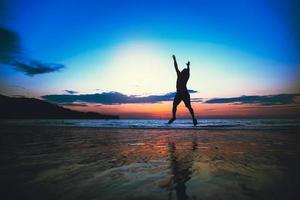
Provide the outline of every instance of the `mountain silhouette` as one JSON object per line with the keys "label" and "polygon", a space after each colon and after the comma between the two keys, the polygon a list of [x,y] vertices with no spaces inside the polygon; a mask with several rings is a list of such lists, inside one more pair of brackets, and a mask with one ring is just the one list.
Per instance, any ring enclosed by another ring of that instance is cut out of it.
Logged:
{"label": "mountain silhouette", "polygon": [[45,101],[33,98],[17,97],[10,97],[0,94],[0,118],[3,119],[13,119],[11,118],[28,119],[38,118],[47,119],[119,119],[119,116],[102,114],[97,113],[93,112],[81,112],[68,109],[62,107],[55,104],[49,103]]}

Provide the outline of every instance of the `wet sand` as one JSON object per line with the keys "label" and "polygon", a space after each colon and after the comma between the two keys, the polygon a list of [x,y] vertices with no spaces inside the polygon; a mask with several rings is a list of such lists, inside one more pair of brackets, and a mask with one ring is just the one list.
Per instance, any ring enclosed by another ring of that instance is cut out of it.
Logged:
{"label": "wet sand", "polygon": [[188,130],[180,129],[176,130],[168,129],[109,129],[66,127],[55,127],[5,126],[1,127],[0,144],[1,165],[0,169],[1,199],[166,199],[295,199],[299,198],[300,188],[299,180],[300,176],[300,131],[296,129],[260,130]]}

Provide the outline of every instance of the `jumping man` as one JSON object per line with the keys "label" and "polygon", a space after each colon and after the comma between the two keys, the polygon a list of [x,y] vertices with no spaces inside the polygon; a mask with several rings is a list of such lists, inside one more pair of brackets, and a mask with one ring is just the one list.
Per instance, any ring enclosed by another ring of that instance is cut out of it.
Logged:
{"label": "jumping man", "polygon": [[186,63],[187,67],[180,72],[178,68],[178,67],[175,55],[173,55],[174,64],[177,75],[176,90],[177,88],[176,95],[173,102],[172,117],[169,121],[168,123],[171,124],[176,118],[176,113],[177,107],[182,100],[188,109],[192,117],[194,126],[198,125],[197,124],[197,121],[194,115],[194,112],[191,106],[190,97],[190,95],[186,86],[187,83],[190,75],[190,70],[189,65],[190,67],[190,62]]}

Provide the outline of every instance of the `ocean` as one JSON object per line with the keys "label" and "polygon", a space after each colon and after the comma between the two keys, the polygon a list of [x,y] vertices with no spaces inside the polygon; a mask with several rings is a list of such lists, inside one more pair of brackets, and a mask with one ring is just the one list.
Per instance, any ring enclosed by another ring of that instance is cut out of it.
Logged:
{"label": "ocean", "polygon": [[300,127],[300,119],[198,119],[198,126],[193,126],[191,119],[178,119],[172,124],[168,124],[168,119],[115,119],[111,120],[93,119],[77,119],[26,119],[10,119],[8,120],[0,120],[0,125],[30,126],[57,126],[80,127],[85,127],[108,128],[130,128],[153,129],[266,129],[289,128],[296,128]]}

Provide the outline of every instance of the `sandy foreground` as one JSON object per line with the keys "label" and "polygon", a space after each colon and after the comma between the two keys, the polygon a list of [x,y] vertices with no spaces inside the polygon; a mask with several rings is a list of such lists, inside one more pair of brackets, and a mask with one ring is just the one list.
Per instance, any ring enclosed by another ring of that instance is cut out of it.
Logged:
{"label": "sandy foreground", "polygon": [[205,130],[137,129],[111,129],[64,127],[25,127],[1,126],[0,145],[1,164],[0,169],[1,199],[166,199],[298,199],[300,192],[300,131],[296,129],[268,130]]}

